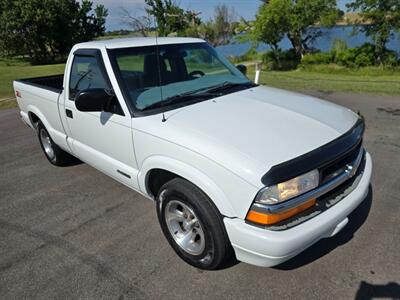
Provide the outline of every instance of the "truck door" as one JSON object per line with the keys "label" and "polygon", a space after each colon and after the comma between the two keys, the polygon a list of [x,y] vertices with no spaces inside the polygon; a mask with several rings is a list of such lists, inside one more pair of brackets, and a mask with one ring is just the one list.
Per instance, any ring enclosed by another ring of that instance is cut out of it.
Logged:
{"label": "truck door", "polygon": [[80,91],[95,88],[103,88],[111,91],[112,87],[104,65],[103,59],[100,50],[82,49],[75,52],[69,75],[68,86],[66,86],[65,101],[65,116],[68,124],[73,152],[81,159],[91,165],[121,182],[138,190],[137,175],[138,171],[134,152],[131,129],[131,117],[129,113],[122,110],[119,99],[115,98],[115,102],[113,106],[112,112],[82,112],[77,110],[74,101],[75,97]]}

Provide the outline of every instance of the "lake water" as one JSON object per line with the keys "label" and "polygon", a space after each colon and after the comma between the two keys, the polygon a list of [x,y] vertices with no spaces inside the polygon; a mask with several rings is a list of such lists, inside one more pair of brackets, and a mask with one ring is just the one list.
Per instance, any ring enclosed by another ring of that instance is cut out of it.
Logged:
{"label": "lake water", "polygon": [[[320,30],[324,33],[320,37],[316,39],[313,45],[316,49],[323,51],[328,51],[331,49],[333,41],[336,39],[340,39],[346,42],[349,48],[357,47],[367,42],[371,41],[371,39],[366,37],[364,33],[360,32],[354,33],[353,26],[336,26],[331,28],[323,28]],[[226,56],[237,56],[245,54],[250,49],[251,45],[250,43],[232,43],[232,44],[216,47]],[[400,34],[395,34],[395,36],[387,45],[388,49],[394,50],[400,53]],[[285,37],[280,43],[280,47],[285,50],[290,49],[291,45],[290,41]],[[269,45],[262,44],[256,49],[261,52],[269,49]]]}

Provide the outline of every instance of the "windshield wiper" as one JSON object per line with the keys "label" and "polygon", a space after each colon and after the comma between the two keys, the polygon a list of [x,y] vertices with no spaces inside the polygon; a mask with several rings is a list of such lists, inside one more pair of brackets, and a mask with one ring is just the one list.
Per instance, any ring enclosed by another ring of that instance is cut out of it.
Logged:
{"label": "windshield wiper", "polygon": [[240,83],[236,83],[227,81],[222,83],[211,87],[207,89],[207,92],[217,92],[232,88],[237,87],[241,87],[248,88],[256,86],[254,83],[250,82]]}
{"label": "windshield wiper", "polygon": [[243,87],[248,88],[256,86],[255,84],[251,82],[239,83],[235,83],[227,81],[217,85],[179,94],[172,96],[160,101],[149,105],[142,109],[142,111],[160,108],[174,104],[194,100],[203,100],[207,98],[222,96],[222,94],[218,92],[231,88],[236,87]]}
{"label": "windshield wiper", "polygon": [[217,96],[219,96],[219,94],[212,93],[206,92],[202,93],[198,93],[198,91],[191,91],[193,92],[184,93],[173,96],[160,101],[149,105],[142,109],[143,111],[152,109],[161,108],[167,106],[192,100],[201,100],[212,97]]}
{"label": "windshield wiper", "polygon": [[[186,93],[184,94],[196,94],[211,93],[223,91],[223,90],[235,87],[243,87],[248,88],[257,86],[257,85],[251,82],[246,82],[238,83],[227,81],[223,82],[213,86],[205,87]],[[223,94],[219,94],[220,97]]]}

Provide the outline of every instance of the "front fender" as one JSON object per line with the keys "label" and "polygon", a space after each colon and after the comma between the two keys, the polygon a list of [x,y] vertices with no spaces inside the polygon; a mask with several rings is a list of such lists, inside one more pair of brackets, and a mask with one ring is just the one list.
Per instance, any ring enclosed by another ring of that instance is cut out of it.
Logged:
{"label": "front fender", "polygon": [[174,173],[191,182],[201,189],[214,203],[222,215],[230,217],[235,217],[237,214],[228,198],[221,188],[205,174],[196,168],[187,164],[172,158],[163,156],[150,156],[143,162],[142,167],[138,175],[139,186],[142,192],[148,194],[146,187],[146,178],[148,173],[153,169],[162,169]]}

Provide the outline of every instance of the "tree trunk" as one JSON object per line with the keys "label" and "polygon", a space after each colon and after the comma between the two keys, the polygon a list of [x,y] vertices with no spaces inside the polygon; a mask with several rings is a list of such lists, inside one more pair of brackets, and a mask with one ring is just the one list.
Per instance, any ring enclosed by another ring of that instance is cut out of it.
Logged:
{"label": "tree trunk", "polygon": [[303,57],[304,53],[304,48],[302,43],[301,34],[300,34],[296,32],[294,33],[290,33],[288,34],[288,38],[290,41],[294,50],[295,50],[296,55],[299,60]]}
{"label": "tree trunk", "polygon": [[273,44],[272,46],[271,44],[271,47],[273,51],[275,58],[276,61],[278,65],[278,68],[281,69],[282,67],[282,66],[279,53],[279,48],[277,44]]}
{"label": "tree trunk", "polygon": [[386,43],[387,45],[388,40],[381,36],[378,36],[376,40],[376,49],[375,49],[377,57],[377,63],[382,66],[384,65],[385,59]]}

